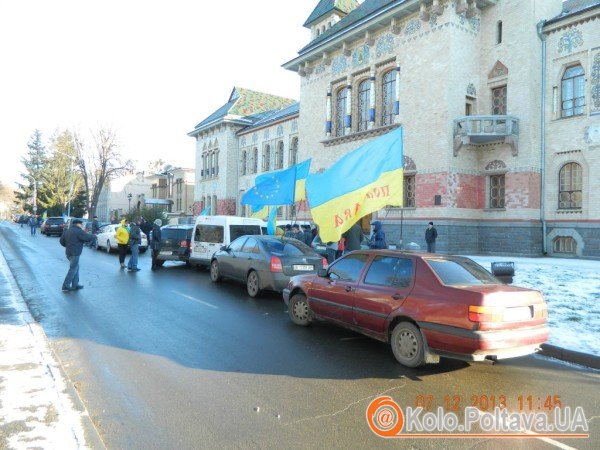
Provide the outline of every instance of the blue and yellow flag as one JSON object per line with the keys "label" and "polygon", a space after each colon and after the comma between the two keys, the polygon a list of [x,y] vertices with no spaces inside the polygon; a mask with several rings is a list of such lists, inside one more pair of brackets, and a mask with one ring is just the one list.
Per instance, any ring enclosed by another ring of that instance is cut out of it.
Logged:
{"label": "blue and yellow flag", "polygon": [[200,216],[206,216],[210,215],[210,212],[211,208],[209,207],[205,208],[200,214]]}
{"label": "blue and yellow flag", "polygon": [[268,205],[285,205],[294,203],[294,196],[296,176],[296,169],[295,166],[282,171],[266,174],[256,178],[256,185],[245,193],[242,197],[241,204],[247,204],[252,206],[256,210]]}
{"label": "blue and yellow flag", "polygon": [[[305,182],[309,174],[311,162],[312,158],[307,160],[285,170],[287,171],[295,168],[296,173],[295,175],[296,179],[294,187],[295,194],[294,195],[294,202],[298,202],[306,199]],[[285,171],[276,172],[260,175],[256,177],[255,182],[256,185],[270,178],[269,176],[278,174]]]}
{"label": "blue and yellow flag", "polygon": [[264,220],[268,218],[269,212],[269,208],[265,206],[266,207],[262,207],[259,209],[252,208],[252,213],[250,217]]}
{"label": "blue and yellow flag", "polygon": [[268,217],[267,226],[267,234],[272,236],[276,235],[276,226],[277,210],[278,210],[277,206],[272,206],[271,205],[270,210]]}
{"label": "blue and yellow flag", "polygon": [[346,155],[324,172],[310,175],[306,182],[306,189],[312,217],[319,228],[319,233],[323,242],[337,242],[342,234],[361,218],[388,205],[395,206],[402,206],[403,200],[403,130],[399,128],[364,145]]}

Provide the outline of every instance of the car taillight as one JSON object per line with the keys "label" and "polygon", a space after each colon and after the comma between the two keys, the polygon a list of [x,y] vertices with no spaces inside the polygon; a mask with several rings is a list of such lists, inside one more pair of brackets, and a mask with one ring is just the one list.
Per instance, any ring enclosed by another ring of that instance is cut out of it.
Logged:
{"label": "car taillight", "polygon": [[270,271],[273,272],[283,272],[283,269],[282,264],[280,258],[276,256],[272,256],[270,260]]}
{"label": "car taillight", "polygon": [[544,319],[548,318],[548,311],[546,302],[541,304],[535,304],[534,307],[534,318],[537,319]]}
{"label": "car taillight", "polygon": [[325,269],[329,268],[328,267],[328,260],[326,258],[322,258],[322,267]]}
{"label": "car taillight", "polygon": [[486,306],[480,306],[471,305],[469,308],[468,317],[470,321],[475,322],[503,322],[503,308],[494,307]]}
{"label": "car taillight", "polygon": [[185,240],[184,240],[180,242],[180,247],[184,248],[188,248],[188,246],[189,246],[187,241]]}

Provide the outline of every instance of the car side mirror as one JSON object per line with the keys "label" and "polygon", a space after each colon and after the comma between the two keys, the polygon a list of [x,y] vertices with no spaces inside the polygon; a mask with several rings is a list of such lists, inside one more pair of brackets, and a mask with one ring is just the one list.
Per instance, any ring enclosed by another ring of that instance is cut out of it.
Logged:
{"label": "car side mirror", "polygon": [[229,250],[228,246],[224,245],[225,246],[221,246],[220,250],[223,251],[224,251],[228,252]]}
{"label": "car side mirror", "polygon": [[319,277],[328,278],[328,270],[324,268],[320,268],[322,269],[318,269],[317,274]]}

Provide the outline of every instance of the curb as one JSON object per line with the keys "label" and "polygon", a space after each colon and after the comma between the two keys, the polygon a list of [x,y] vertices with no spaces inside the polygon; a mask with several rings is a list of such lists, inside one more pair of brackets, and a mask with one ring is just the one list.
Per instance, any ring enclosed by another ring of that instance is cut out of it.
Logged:
{"label": "curb", "polygon": [[596,369],[600,369],[600,356],[593,355],[566,349],[564,348],[549,344],[541,344],[542,351],[539,354],[543,356],[549,357],[568,362],[592,368]]}

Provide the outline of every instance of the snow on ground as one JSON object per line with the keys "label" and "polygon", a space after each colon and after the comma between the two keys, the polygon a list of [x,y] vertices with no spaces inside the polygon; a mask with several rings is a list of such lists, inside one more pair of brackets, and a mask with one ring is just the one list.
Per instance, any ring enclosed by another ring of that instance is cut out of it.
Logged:
{"label": "snow on ground", "polygon": [[600,355],[600,261],[554,258],[495,257],[491,256],[468,256],[490,271],[492,262],[514,261],[516,266],[513,285],[536,289],[543,293],[549,307],[549,325],[551,330],[550,343],[572,350]]}

